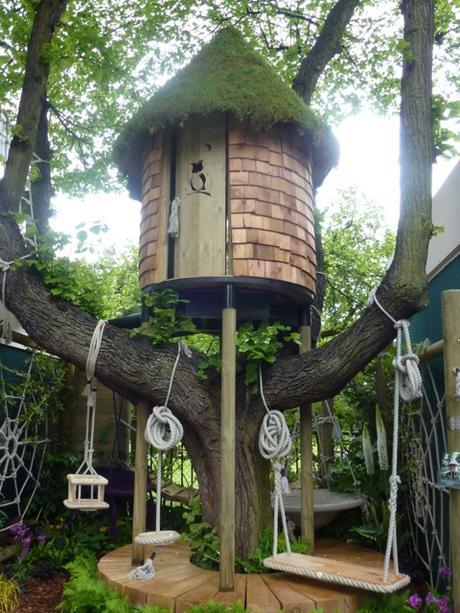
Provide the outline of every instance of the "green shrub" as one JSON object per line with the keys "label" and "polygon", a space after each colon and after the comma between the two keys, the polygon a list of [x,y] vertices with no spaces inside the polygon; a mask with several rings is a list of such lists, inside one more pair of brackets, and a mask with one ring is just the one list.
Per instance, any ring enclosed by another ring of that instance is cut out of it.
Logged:
{"label": "green shrub", "polygon": [[11,612],[15,610],[18,604],[20,596],[20,589],[18,584],[15,580],[11,579],[6,579],[4,575],[0,573],[0,613],[7,613]]}

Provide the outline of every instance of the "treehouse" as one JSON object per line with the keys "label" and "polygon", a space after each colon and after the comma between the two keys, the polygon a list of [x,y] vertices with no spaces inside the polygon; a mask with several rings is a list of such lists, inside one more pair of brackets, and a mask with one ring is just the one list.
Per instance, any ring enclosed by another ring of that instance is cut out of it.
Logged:
{"label": "treehouse", "polygon": [[131,196],[142,201],[140,241],[140,286],[145,291],[171,287],[189,301],[185,312],[208,329],[212,320],[220,321],[224,292],[229,290],[238,297],[238,320],[275,320],[297,325],[300,310],[314,299],[316,258],[313,209],[314,192],[338,157],[336,141],[329,131],[295,93],[233,29],[222,31],[194,57],[192,61],[155,94],[126,125],[116,144],[115,155],[118,166],[127,178]]}
{"label": "treehouse", "polygon": [[[209,574],[200,577],[182,546],[177,544],[178,533],[161,529],[161,454],[181,441],[185,429],[168,406],[181,353],[188,350],[179,343],[164,402],[152,408],[142,401],[137,408],[136,465],[131,556],[117,553],[100,561],[100,574],[110,581],[115,567],[120,580],[116,586],[139,603],[158,604],[182,611],[181,596],[186,593],[186,603],[206,602],[214,596],[221,602],[241,601],[272,612],[281,609],[309,610],[326,589],[307,582],[284,587],[296,600],[285,601],[268,575],[265,583],[235,574],[236,483],[236,331],[240,322],[278,321],[299,327],[301,352],[312,348],[308,312],[316,292],[316,256],[313,209],[315,191],[337,160],[337,143],[328,129],[236,31],[227,28],[216,35],[180,72],[163,86],[127,123],[115,146],[116,163],[127,179],[131,196],[142,201],[139,275],[142,292],[171,288],[186,300],[181,306],[203,330],[221,329],[221,361],[219,494],[214,502],[219,507],[219,581]],[[282,581],[290,581],[288,575],[334,583],[333,594],[343,587],[388,592],[398,590],[410,580],[396,568],[391,572],[386,558],[382,576],[380,555],[372,560],[355,550],[326,558],[291,553],[282,493],[282,466],[291,449],[291,434],[281,411],[269,409],[263,391],[263,366],[259,364],[259,395],[265,411],[259,434],[259,453],[270,462],[274,473],[273,556],[264,560],[265,567],[283,572]],[[310,542],[310,554],[314,551],[312,449],[313,427],[310,406],[300,407],[300,483],[301,535]],[[148,444],[158,451],[156,530],[145,533],[145,511]],[[157,577],[145,547],[160,546]],[[278,554],[278,514],[282,521],[287,554]],[[341,594],[337,610],[350,610]],[[304,590],[308,600],[299,602],[298,590]],[[146,581],[139,589],[132,581]],[[188,576],[167,576],[177,571]],[[149,313],[145,308],[141,317],[145,321]],[[190,594],[196,584],[199,593]]]}

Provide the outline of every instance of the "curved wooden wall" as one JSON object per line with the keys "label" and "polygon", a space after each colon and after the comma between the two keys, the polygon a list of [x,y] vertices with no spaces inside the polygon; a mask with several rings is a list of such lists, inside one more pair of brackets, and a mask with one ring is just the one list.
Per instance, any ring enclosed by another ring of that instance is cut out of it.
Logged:
{"label": "curved wooden wall", "polygon": [[[305,139],[300,136],[294,127],[284,126],[257,133],[250,130],[246,124],[230,119],[228,133],[227,182],[219,180],[212,191],[212,209],[217,216],[217,203],[225,200],[227,190],[227,210],[230,242],[227,246],[229,273],[234,275],[284,281],[296,284],[315,292],[316,257],[313,218],[313,201],[309,150]],[[154,136],[152,146],[144,160],[140,240],[139,271],[141,288],[165,280],[167,276],[168,243],[167,228],[170,200],[170,151],[168,132],[162,131]],[[222,275],[215,268],[216,257],[205,257],[203,261],[207,263],[202,272],[198,260],[193,265],[194,254],[199,255],[199,249],[184,249],[189,236],[180,234],[175,246],[175,277]],[[176,192],[182,196],[181,183],[188,184],[190,160],[178,151],[177,162],[182,166],[176,169]],[[184,219],[180,231],[200,235],[198,229],[194,227],[199,218],[195,212],[191,219]],[[214,242],[222,242],[221,251],[225,248],[225,231],[217,232],[213,226],[207,232]],[[190,214],[198,196],[184,198],[184,205],[180,215]],[[222,172],[211,164],[205,166],[209,171],[207,186],[212,184],[215,172]],[[214,213],[207,215],[207,226],[213,221]],[[225,167],[225,155],[221,164]]]}
{"label": "curved wooden wall", "polygon": [[315,292],[316,256],[314,232],[310,156],[304,140],[293,128],[285,126],[258,133],[252,132],[243,124],[232,120],[230,127],[228,151],[233,272],[237,276],[252,276],[285,281],[301,285]]}
{"label": "curved wooden wall", "polygon": [[139,267],[139,277],[141,289],[166,278],[167,266],[167,218],[169,206],[169,178],[170,174],[169,161],[169,153],[166,141],[166,134],[163,130],[154,135],[152,147],[144,158],[140,236]]}

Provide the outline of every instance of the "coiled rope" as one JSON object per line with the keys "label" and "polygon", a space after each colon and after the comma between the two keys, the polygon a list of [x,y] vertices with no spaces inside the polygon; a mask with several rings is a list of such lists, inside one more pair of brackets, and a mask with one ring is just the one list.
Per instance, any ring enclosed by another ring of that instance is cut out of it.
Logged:
{"label": "coiled rope", "polygon": [[[382,312],[392,321],[397,332],[396,341],[396,356],[393,362],[395,373],[394,404],[393,415],[393,440],[390,485],[389,505],[390,515],[387,542],[384,561],[383,582],[386,583],[388,579],[391,553],[393,553],[393,565],[395,573],[399,573],[399,566],[397,542],[397,527],[396,523],[398,487],[401,482],[398,472],[398,452],[399,432],[400,400],[409,402],[422,397],[422,378],[418,367],[419,357],[413,353],[409,330],[410,323],[406,320],[395,320],[384,308],[378,300],[374,291],[371,298]],[[402,352],[403,340],[406,347],[406,354]]]}
{"label": "coiled rope", "polygon": [[164,405],[153,407],[152,412],[147,421],[144,436],[146,441],[156,449],[158,450],[157,473],[156,504],[156,531],[160,531],[161,498],[162,464],[163,452],[173,448],[182,440],[183,434],[183,426],[167,406],[169,402],[175,375],[179,362],[182,350],[187,356],[191,357],[190,349],[183,343],[179,341],[178,346],[177,354],[172,371]]}
{"label": "coiled rope", "polygon": [[267,405],[264,394],[263,387],[262,369],[259,365],[259,386],[262,400],[266,413],[263,419],[259,434],[259,450],[263,458],[271,461],[274,475],[274,513],[273,556],[276,556],[278,552],[278,516],[281,515],[283,530],[287,552],[291,553],[290,542],[282,493],[285,488],[284,482],[285,478],[282,473],[284,464],[281,460],[287,457],[291,450],[292,443],[289,429],[284,416],[279,410],[270,410]]}

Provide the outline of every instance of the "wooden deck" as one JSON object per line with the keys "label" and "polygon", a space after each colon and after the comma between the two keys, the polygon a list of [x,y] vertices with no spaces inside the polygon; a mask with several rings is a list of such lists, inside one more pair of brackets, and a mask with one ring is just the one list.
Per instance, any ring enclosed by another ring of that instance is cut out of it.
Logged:
{"label": "wooden deck", "polygon": [[[305,579],[282,573],[270,573],[258,575],[237,575],[234,592],[219,592],[219,576],[217,572],[198,568],[189,562],[189,549],[182,542],[167,546],[158,547],[155,562],[155,577],[148,581],[130,580],[126,577],[131,569],[131,546],[127,545],[111,552],[101,558],[98,567],[100,575],[110,586],[121,592],[128,601],[135,605],[149,604],[169,608],[177,613],[181,613],[193,604],[206,604],[210,601],[231,604],[239,600],[252,611],[262,613],[274,613],[282,609],[287,613],[301,613],[321,609],[326,613],[355,612],[366,596],[365,592]],[[347,561],[369,567],[383,567],[383,558],[379,553],[359,546],[328,540],[320,540],[317,544],[316,555],[326,558]]]}

